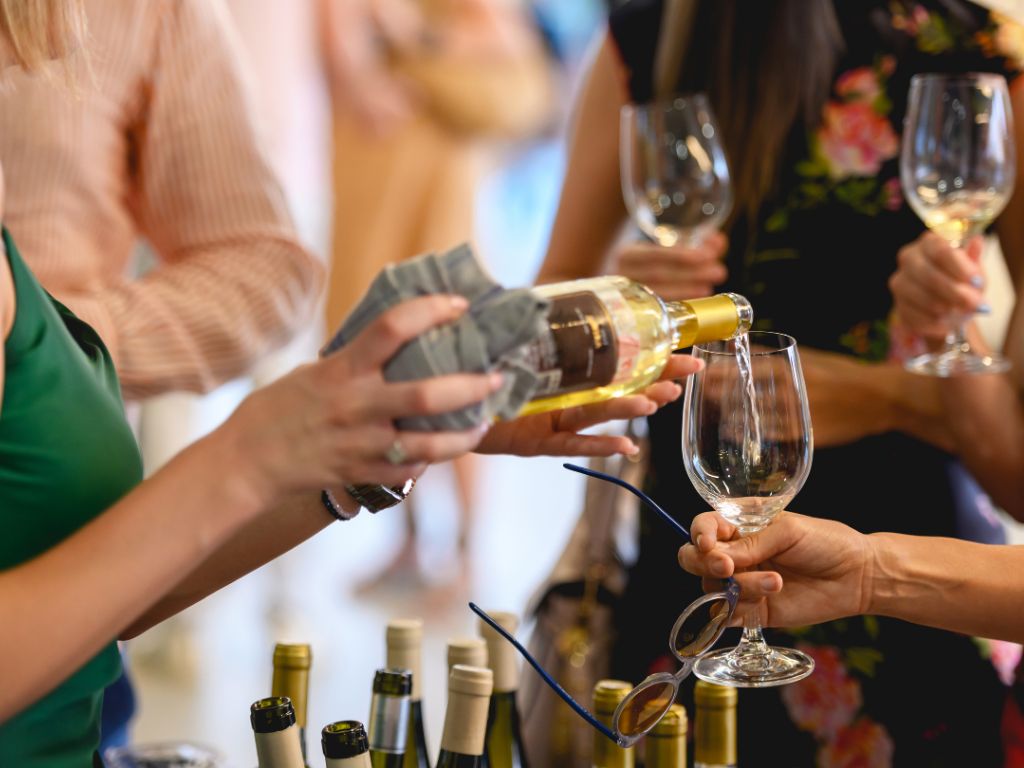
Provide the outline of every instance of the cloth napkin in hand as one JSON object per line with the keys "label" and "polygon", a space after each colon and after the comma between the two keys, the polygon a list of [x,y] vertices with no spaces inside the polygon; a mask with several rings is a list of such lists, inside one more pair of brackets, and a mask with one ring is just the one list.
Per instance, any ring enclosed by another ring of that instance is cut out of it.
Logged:
{"label": "cloth napkin in hand", "polygon": [[514,418],[536,389],[538,378],[532,367],[526,363],[524,345],[546,332],[548,302],[527,289],[505,289],[488,275],[469,246],[463,245],[443,254],[427,254],[386,268],[377,276],[364,297],[320,354],[326,355],[343,347],[380,314],[400,302],[426,295],[442,293],[463,295],[470,303],[468,311],[454,323],[433,328],[403,346],[385,365],[384,376],[387,381],[408,381],[461,372],[504,372],[505,385],[482,403],[445,414],[404,418],[397,422],[398,429],[419,431],[465,430],[497,418]]}

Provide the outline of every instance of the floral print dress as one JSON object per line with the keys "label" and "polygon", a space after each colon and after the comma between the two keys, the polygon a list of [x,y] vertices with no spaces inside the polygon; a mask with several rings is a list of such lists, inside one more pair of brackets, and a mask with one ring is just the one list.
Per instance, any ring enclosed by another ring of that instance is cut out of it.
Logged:
{"label": "floral print dress", "polygon": [[[971,3],[958,0],[835,0],[834,5],[845,43],[827,102],[815,129],[797,126],[790,135],[777,193],[763,204],[754,228],[742,222],[732,228],[727,263],[731,275],[725,288],[746,295],[753,303],[757,328],[792,333],[802,345],[877,362],[906,354],[908,342],[890,324],[892,301],[886,282],[895,269],[898,250],[925,230],[901,197],[898,166],[901,128],[911,76],[920,72],[995,71],[1014,78],[1024,47],[1022,28]],[[742,690],[739,701],[739,756],[746,766],[1002,766],[1004,757],[999,725],[1008,699],[984,641],[883,618],[858,617],[791,632],[767,632],[769,642],[800,647],[816,659],[817,671],[805,681],[778,689]],[[904,434],[890,433],[815,452],[813,471],[790,509],[843,521],[861,530],[951,536],[957,533],[951,474],[957,466],[955,458]],[[613,674],[636,682],[655,670],[676,668],[664,645],[667,633],[682,606],[699,593],[699,582],[676,567],[677,542],[653,521],[642,518],[640,553],[617,613]],[[708,507],[687,482],[680,455],[680,406],[675,404],[649,419],[653,454],[646,488],[684,522]],[[661,15],[660,0],[633,0],[612,14],[610,30],[628,73],[633,101],[649,101],[653,51]],[[684,684],[680,700],[693,713],[692,686]],[[723,643],[735,643],[736,635],[728,632]]]}

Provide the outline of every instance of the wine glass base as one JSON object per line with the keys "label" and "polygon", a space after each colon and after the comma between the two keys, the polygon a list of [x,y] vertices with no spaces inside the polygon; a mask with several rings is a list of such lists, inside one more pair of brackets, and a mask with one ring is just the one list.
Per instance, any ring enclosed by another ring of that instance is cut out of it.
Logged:
{"label": "wine glass base", "polygon": [[805,678],[813,672],[815,665],[811,657],[795,649],[771,647],[767,658],[757,665],[757,669],[750,669],[748,664],[741,665],[737,660],[734,649],[726,649],[703,656],[697,662],[693,671],[694,676],[707,682],[726,686],[746,688],[760,688],[780,686],[796,682]]}
{"label": "wine glass base", "polygon": [[920,374],[941,377],[950,377],[969,374],[1000,373],[1008,371],[1011,367],[1009,361],[997,354],[981,356],[955,350],[941,353],[929,353],[912,358],[905,363],[905,367],[908,371]]}

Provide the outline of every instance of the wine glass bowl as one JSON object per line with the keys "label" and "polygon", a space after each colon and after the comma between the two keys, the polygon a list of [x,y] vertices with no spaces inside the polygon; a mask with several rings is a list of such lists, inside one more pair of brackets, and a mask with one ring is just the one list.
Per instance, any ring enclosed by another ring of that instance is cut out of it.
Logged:
{"label": "wine glass bowl", "polygon": [[[900,157],[900,180],[907,202],[928,228],[940,235],[955,248],[960,248],[972,237],[983,233],[1004,209],[1015,187],[1016,153],[1013,136],[1012,110],[1004,77],[986,72],[954,75],[922,74],[912,77]],[[966,317],[950,317],[951,327],[943,350],[914,357],[905,366],[915,372],[939,376],[950,376],[963,373],[1004,372],[1010,365],[999,355],[978,355],[970,349],[963,326]]]}
{"label": "wine glass bowl", "polygon": [[[813,450],[813,436],[807,395],[795,339],[785,334],[754,332],[730,340],[694,345],[692,354],[705,362],[704,369],[688,378],[683,406],[682,451],[687,474],[698,493],[744,536],[762,529],[796,496],[810,472]],[[759,619],[744,628],[743,638],[738,647],[705,655],[696,663],[693,674],[709,682],[740,687],[767,687],[796,682],[814,671],[813,659],[796,650],[768,647],[761,635]]]}
{"label": "wine glass bowl", "polygon": [[620,169],[623,197],[631,217],[644,234],[662,246],[672,246],[682,242],[693,244],[699,242],[704,232],[716,228],[729,214],[732,204],[729,172],[718,127],[707,99],[702,93],[643,105],[626,105],[621,112],[620,141]]}

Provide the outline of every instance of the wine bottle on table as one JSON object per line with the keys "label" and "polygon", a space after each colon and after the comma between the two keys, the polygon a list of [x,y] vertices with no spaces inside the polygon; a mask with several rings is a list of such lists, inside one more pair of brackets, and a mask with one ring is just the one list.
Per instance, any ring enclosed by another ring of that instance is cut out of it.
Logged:
{"label": "wine bottle on table", "polygon": [[488,667],[488,646],[482,637],[452,637],[447,644],[447,661],[449,675],[454,665],[459,665],[475,667]]}
{"label": "wine bottle on table", "polygon": [[535,287],[534,291],[551,302],[547,317],[548,329],[527,346],[527,362],[540,376],[540,385],[520,414],[524,415],[598,402],[638,391],[657,380],[673,352],[706,341],[730,339],[749,330],[754,314],[747,299],[731,293],[679,302],[664,301],[644,286],[621,276],[605,276]]}
{"label": "wine bottle on table", "polygon": [[299,736],[304,765],[308,766],[306,733],[309,680],[312,656],[310,645],[278,643],[275,647],[273,657],[273,673],[271,689],[272,696],[289,698],[294,709],[296,722],[299,729]]}
{"label": "wine bottle on table", "polygon": [[271,697],[256,701],[250,707],[250,718],[255,740],[259,768],[304,768],[304,762],[294,710],[291,701],[285,697]]}
{"label": "wine bottle on table", "polygon": [[[619,680],[599,680],[595,686],[593,696],[594,715],[607,727],[613,728],[613,716],[617,707],[633,688],[632,684]],[[635,751],[633,747],[623,748],[614,743],[595,729],[594,736],[592,762],[593,768],[635,768]]]}
{"label": "wine bottle on table", "polygon": [[[521,733],[520,718],[517,703],[520,674],[518,655],[513,646],[481,619],[479,626],[482,637],[486,640],[488,664],[493,674],[493,690],[489,707],[485,753],[487,768],[528,768],[528,762]],[[495,611],[488,614],[503,628],[514,636],[518,626],[518,617],[512,613]]]}
{"label": "wine bottle on table", "polygon": [[386,631],[387,667],[393,669],[406,669],[412,672],[412,689],[410,699],[410,718],[403,764],[403,768],[431,768],[425,737],[425,730],[422,706],[422,621],[418,619],[397,619],[389,622]]}
{"label": "wine bottle on table", "polygon": [[694,762],[695,768],[737,768],[737,749],[736,714],[738,697],[737,690],[732,687],[715,685],[700,680],[695,683]]}
{"label": "wine bottle on table", "polygon": [[322,731],[321,742],[327,768],[372,768],[368,738],[363,724],[357,721],[341,721],[325,726]]}
{"label": "wine bottle on table", "polygon": [[402,768],[407,743],[412,683],[412,673],[407,670],[380,669],[376,672],[373,684],[369,725],[370,756],[373,768]]}
{"label": "wine bottle on table", "polygon": [[686,768],[687,764],[686,738],[687,734],[687,717],[685,707],[675,703],[658,724],[645,736],[645,768]]}
{"label": "wine bottle on table", "polygon": [[449,693],[441,746],[436,768],[480,768],[485,742],[488,709],[493,686],[493,676],[490,669],[457,665],[452,668],[449,678]]}

